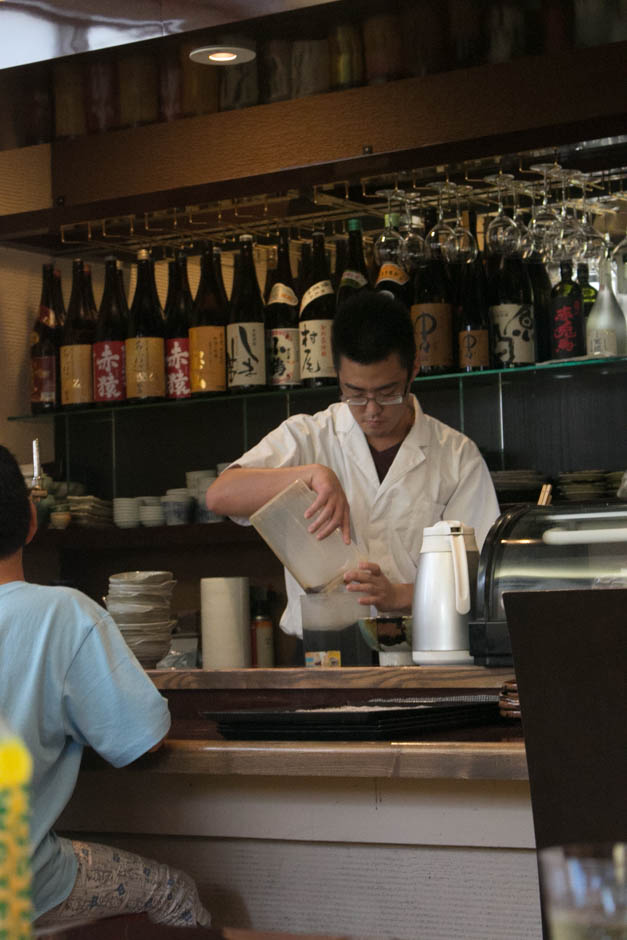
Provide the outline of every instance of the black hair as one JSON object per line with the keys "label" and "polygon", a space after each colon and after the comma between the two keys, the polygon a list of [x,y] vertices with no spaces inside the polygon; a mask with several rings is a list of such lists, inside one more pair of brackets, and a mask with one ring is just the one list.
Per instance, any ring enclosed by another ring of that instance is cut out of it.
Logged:
{"label": "black hair", "polygon": [[6,558],[14,554],[24,546],[28,534],[30,523],[30,498],[28,489],[19,466],[15,458],[7,448],[0,444],[0,559]]}
{"label": "black hair", "polygon": [[332,350],[335,367],[338,372],[341,356],[360,364],[366,365],[382,361],[393,353],[397,353],[403,367],[411,374],[416,356],[415,336],[410,316],[405,306],[388,294],[370,290],[361,290],[339,306],[333,323],[332,334]]}

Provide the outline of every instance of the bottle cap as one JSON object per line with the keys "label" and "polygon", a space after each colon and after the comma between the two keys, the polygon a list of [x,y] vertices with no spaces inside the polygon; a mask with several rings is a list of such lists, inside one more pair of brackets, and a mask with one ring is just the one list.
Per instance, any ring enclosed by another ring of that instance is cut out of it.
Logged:
{"label": "bottle cap", "polygon": [[140,261],[149,260],[149,252],[145,249],[140,249],[137,253],[137,261]]}
{"label": "bottle cap", "polygon": [[354,231],[361,231],[362,229],[361,223],[360,219],[355,218],[349,219],[347,225],[347,229],[349,232]]}
{"label": "bottle cap", "polygon": [[252,242],[253,240],[253,236],[249,234],[241,234],[239,237],[239,242],[242,243]]}

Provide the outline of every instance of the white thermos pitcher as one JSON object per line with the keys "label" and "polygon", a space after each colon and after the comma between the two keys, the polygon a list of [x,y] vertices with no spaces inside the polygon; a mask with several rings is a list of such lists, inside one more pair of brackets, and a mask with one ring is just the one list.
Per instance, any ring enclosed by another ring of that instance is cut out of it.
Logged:
{"label": "white thermos pitcher", "polygon": [[430,527],[425,528],[414,588],[413,609],[413,663],[425,665],[443,665],[472,664],[473,660],[469,652],[469,617],[474,600],[479,555],[473,528],[456,521],[441,521]]}

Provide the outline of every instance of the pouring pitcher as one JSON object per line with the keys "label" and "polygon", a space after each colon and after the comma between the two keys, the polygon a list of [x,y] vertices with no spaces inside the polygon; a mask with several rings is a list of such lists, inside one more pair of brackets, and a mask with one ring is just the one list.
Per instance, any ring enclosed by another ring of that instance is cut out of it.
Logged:
{"label": "pouring pitcher", "polygon": [[414,588],[413,607],[413,663],[428,665],[444,665],[473,664],[473,659],[469,652],[469,634],[468,627],[471,611],[474,605],[479,554],[473,528],[456,521],[441,521],[430,527],[425,528]]}

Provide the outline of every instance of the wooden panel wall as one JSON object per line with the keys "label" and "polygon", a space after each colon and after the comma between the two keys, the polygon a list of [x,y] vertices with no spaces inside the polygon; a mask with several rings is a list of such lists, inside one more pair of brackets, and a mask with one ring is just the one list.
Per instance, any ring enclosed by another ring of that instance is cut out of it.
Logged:
{"label": "wooden panel wall", "polygon": [[499,147],[537,146],[601,136],[600,127],[619,126],[627,111],[627,86],[624,80],[625,42],[607,46],[549,57],[540,56],[350,90],[183,120],[172,124],[162,124],[55,143],[52,148],[53,192],[68,205],[243,179],[304,166],[324,165],[323,179],[344,178],[346,162],[360,158],[366,146],[375,154],[409,150],[416,165],[452,158],[471,143],[485,154],[499,152]]}

